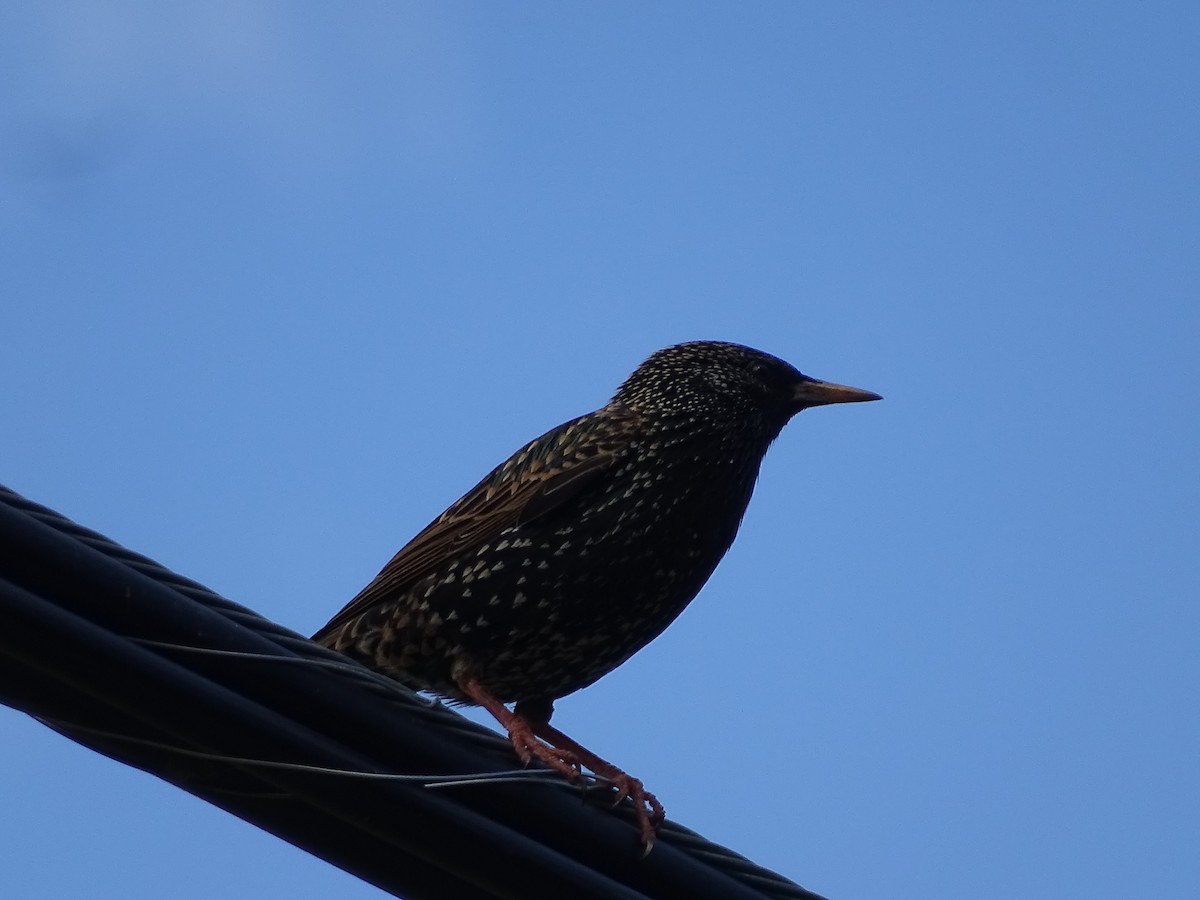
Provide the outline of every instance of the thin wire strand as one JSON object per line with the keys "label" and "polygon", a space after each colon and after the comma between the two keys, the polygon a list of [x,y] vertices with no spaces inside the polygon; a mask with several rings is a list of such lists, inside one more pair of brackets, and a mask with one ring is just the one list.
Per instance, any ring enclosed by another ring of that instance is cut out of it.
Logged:
{"label": "thin wire strand", "polygon": [[[533,769],[505,770],[493,773],[466,773],[459,775],[446,775],[367,772],[219,754],[136,737],[46,717],[35,717],[40,721],[57,730],[79,731],[123,742],[152,748],[188,757],[243,766],[284,770],[362,779],[417,783],[431,789],[450,787],[519,782],[537,782],[560,785],[571,788],[575,787],[551,770]],[[588,787],[607,783],[591,774],[581,775]]]}

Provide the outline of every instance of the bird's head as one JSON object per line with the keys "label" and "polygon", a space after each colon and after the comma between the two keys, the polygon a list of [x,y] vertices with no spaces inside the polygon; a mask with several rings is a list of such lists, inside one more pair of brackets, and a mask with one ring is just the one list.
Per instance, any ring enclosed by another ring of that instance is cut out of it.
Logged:
{"label": "bird's head", "polygon": [[745,346],[729,342],[697,341],[670,346],[654,353],[625,380],[612,400],[651,416],[703,420],[718,426],[727,423],[742,428],[757,422],[773,437],[791,417],[806,407],[881,399],[878,394],[855,388],[821,381],[805,375],[781,359]]}

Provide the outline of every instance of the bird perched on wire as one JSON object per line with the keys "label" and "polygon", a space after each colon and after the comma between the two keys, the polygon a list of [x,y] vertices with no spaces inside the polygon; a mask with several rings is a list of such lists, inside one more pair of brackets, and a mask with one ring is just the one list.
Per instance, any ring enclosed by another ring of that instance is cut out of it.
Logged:
{"label": "bird perched on wire", "polygon": [[706,341],[677,344],[654,353],[629,376],[606,406],[560,425],[521,448],[412,539],[355,598],[315,635],[314,639],[420,690],[487,709],[503,725],[523,763],[535,757],[573,780],[583,765],[615,787],[617,800],[632,799],[647,851],[664,816],[662,805],[639,781],[583,747],[549,724],[554,701],[595,682],[657,636],[693,599],[731,545],[748,504],[766,450],[793,415],[812,406],[881,399],[875,393],[812,379],[778,358],[738,344]]}

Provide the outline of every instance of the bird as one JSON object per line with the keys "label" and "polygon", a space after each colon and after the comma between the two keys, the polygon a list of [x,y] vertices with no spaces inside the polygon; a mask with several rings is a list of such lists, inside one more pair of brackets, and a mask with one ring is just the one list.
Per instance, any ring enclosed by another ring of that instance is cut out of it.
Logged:
{"label": "bird", "polygon": [[697,595],[735,539],[767,449],[794,415],[810,407],[882,399],[877,393],[811,378],[778,357],[736,343],[693,340],[657,350],[630,374],[605,406],[559,425],[521,447],[400,549],[370,583],[313,636],[314,640],[420,691],[454,703],[483,707],[502,725],[522,763],[537,759],[574,782],[586,767],[612,791],[614,804],[631,799],[641,843],[648,854],[666,812],[641,782],[550,725],[555,702],[597,681],[659,635]]}

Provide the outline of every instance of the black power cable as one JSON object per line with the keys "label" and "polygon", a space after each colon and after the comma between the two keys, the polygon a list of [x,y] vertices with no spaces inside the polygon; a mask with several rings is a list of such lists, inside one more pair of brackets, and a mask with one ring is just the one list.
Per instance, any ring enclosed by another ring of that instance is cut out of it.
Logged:
{"label": "black power cable", "polygon": [[0,699],[87,747],[161,777],[402,898],[696,898],[700,900],[821,900],[818,896],[668,821],[652,853],[643,859],[628,806],[608,810],[602,785],[587,792],[600,802],[582,804],[579,789],[538,768],[516,773],[511,748],[500,736],[51,512],[0,487]]}

